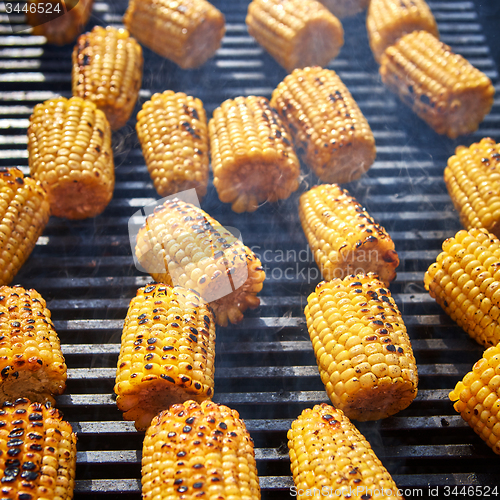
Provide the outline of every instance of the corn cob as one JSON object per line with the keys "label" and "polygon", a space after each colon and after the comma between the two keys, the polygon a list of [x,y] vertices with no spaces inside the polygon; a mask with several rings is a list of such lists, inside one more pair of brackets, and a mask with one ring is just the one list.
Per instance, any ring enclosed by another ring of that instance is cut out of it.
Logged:
{"label": "corn cob", "polygon": [[115,392],[117,396],[117,405],[123,411],[125,420],[135,420],[135,425],[138,430],[145,430],[154,416],[172,404],[181,403],[188,399],[194,399],[200,402],[212,398],[214,386],[215,328],[213,312],[199,297],[196,293],[181,288],[160,284],[153,284],[139,289],[135,298],[131,301],[124,324],[116,378]]}
{"label": "corn cob", "polygon": [[253,0],[249,5],[246,20],[248,31],[267,52],[284,68],[289,72],[296,68],[314,65],[325,66],[337,56],[344,42],[344,36],[342,24],[329,10],[316,0]]}
{"label": "corn cob", "polygon": [[351,16],[363,11],[368,7],[370,0],[319,0],[322,4],[330,10],[337,18],[341,19],[346,17]]}
{"label": "corn cob", "polygon": [[65,217],[69,219],[82,219],[98,215],[105,209],[112,197],[114,185],[114,165],[111,144],[111,131],[107,120],[103,112],[97,109],[95,104],[79,97],[68,99],[60,97],[35,106],[28,130],[28,142],[29,162],[31,175],[35,180],[39,180],[42,186],[48,193],[52,214],[58,217]]}
{"label": "corn cob", "polygon": [[72,89],[73,95],[93,101],[106,115],[112,129],[116,130],[124,126],[130,117],[136,103],[141,85],[142,79],[143,58],[141,46],[124,29],[96,26],[91,31],[79,37],[72,53]]}
{"label": "corn cob", "polygon": [[196,189],[198,197],[201,198],[206,194],[209,174],[209,151],[206,113],[202,101],[180,92],[178,93],[168,90],[160,94],[154,94],[151,99],[143,104],[142,110],[138,113],[136,128],[148,170],[157,192],[162,197],[192,188]]}
{"label": "corn cob", "polygon": [[299,215],[303,229],[317,264],[321,271],[324,279],[328,281],[337,278],[361,272],[375,272],[387,286],[396,276],[395,270],[400,262],[392,240],[384,228],[375,222],[366,211],[348,192],[337,185],[322,184],[313,188],[301,195],[299,203]]}
{"label": "corn cob", "polygon": [[439,134],[444,134],[452,138],[475,131],[492,107],[495,90],[489,78],[461,56],[453,53],[450,47],[441,42],[431,34],[424,31],[417,31],[404,36],[394,45],[386,49],[381,59],[380,73],[383,81],[389,89],[399,95],[400,99]]}
{"label": "corn cob", "polygon": [[500,340],[500,327],[498,320],[500,313],[500,242],[497,237],[483,228],[473,228],[468,231],[462,230],[456,233],[455,237],[446,239],[442,246],[443,252],[438,255],[435,263],[431,264],[424,276],[424,285],[431,295],[450,317],[474,339],[479,343],[487,347],[497,344]]}
{"label": "corn cob", "polygon": [[220,107],[214,110],[209,126],[210,145],[214,183],[221,201],[227,203],[232,203],[232,209],[236,212],[255,211],[260,203],[273,202],[287,198],[299,187],[300,164],[291,144],[291,137],[276,111],[270,107],[267,98],[250,96],[226,100]]}
{"label": "corn cob", "polygon": [[73,42],[76,38],[83,30],[91,15],[94,0],[28,0],[27,7],[27,23],[33,27],[32,34],[46,37],[48,44],[64,45]]}
{"label": "corn cob", "polygon": [[496,345],[485,350],[481,359],[474,364],[472,371],[466,374],[462,381],[458,382],[454,390],[449,393],[450,400],[454,402],[454,408],[471,427],[493,450],[496,454],[500,454],[500,346]]}
{"label": "corn cob", "polygon": [[427,3],[423,0],[371,0],[369,5],[366,23],[370,47],[377,62],[379,62],[386,48],[394,44],[400,38],[404,35],[419,30],[427,31],[439,39],[439,34],[437,24],[433,15]]}
{"label": "corn cob", "polygon": [[69,423],[62,419],[62,414],[48,403],[44,405],[37,403],[31,403],[27,398],[20,398],[12,402],[5,402],[0,409],[0,449],[2,457],[0,468],[2,499],[23,500],[43,500],[47,499],[72,500],[75,480],[76,458],[76,437]]}
{"label": "corn cob", "polygon": [[260,492],[253,443],[244,423],[239,417],[238,412],[225,406],[206,401],[199,404],[193,401],[187,401],[183,404],[174,405],[154,418],[147,432],[144,440],[142,460],[142,495],[144,500],[160,500],[204,497],[202,498],[260,500]]}
{"label": "corn cob", "polygon": [[157,281],[196,290],[201,296],[214,310],[217,324],[227,327],[228,321],[235,323],[241,320],[246,309],[258,307],[260,300],[256,295],[262,288],[265,275],[260,261],[250,249],[201,209],[177,199],[168,200],[146,219],[146,223],[138,232],[135,253],[138,261],[151,276]]}
{"label": "corn cob", "polygon": [[373,164],[376,154],[375,141],[369,125],[349,91],[334,71],[315,67],[310,68],[296,69],[281,82],[272,94],[271,104],[279,113],[291,131],[298,154],[323,182],[347,183],[358,178]]}
{"label": "corn cob", "polygon": [[171,60],[184,69],[193,68],[200,66],[213,56],[220,45],[225,32],[225,22],[224,15],[210,3],[205,0],[130,0],[127,10],[123,19],[125,26],[138,41],[163,57]]}
{"label": "corn cob", "polygon": [[402,317],[389,291],[374,273],[349,275],[345,278],[320,283],[309,297],[305,312],[309,332],[321,377],[329,397],[335,407],[341,409],[349,418],[362,421],[381,419],[392,415],[408,407],[416,396],[418,379],[417,369],[411,346]]}
{"label": "corn cob", "polygon": [[389,473],[375,454],[369,443],[341,410],[324,403],[304,410],[298,418],[294,420],[287,436],[292,473],[298,500],[310,499],[313,492],[317,492],[315,498],[326,497],[330,498],[373,499],[388,500],[396,498],[402,499],[401,494]]}

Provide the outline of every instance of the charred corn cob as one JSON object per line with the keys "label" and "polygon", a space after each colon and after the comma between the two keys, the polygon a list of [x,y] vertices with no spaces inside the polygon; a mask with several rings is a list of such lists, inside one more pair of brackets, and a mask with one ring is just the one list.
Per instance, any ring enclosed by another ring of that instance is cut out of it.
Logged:
{"label": "charred corn cob", "polygon": [[227,100],[215,110],[209,124],[210,147],[214,177],[214,185],[222,202],[231,203],[234,212],[255,211],[261,203],[268,201],[273,202],[287,198],[299,187],[300,164],[291,144],[291,137],[276,111],[270,107],[267,98],[251,96]]}
{"label": "charred corn cob", "polygon": [[323,182],[347,183],[358,178],[373,164],[376,154],[375,141],[369,125],[349,91],[334,71],[317,67],[296,69],[281,82],[272,94],[271,104],[279,113],[291,131],[298,154]]}
{"label": "charred corn cob", "polygon": [[42,233],[49,219],[50,213],[50,208],[46,192],[42,189],[39,183],[30,178],[24,178],[23,173],[16,168],[1,168],[0,173],[0,285],[8,285],[32,252],[39,237]]}
{"label": "charred corn cob", "polygon": [[205,0],[130,0],[123,21],[126,27],[138,41],[163,57],[171,60],[184,69],[193,68],[200,66],[213,56],[220,45],[225,32],[225,20],[223,14],[210,3]]}
{"label": "charred corn cob", "polygon": [[54,403],[54,396],[62,394],[65,388],[67,375],[67,370],[64,358],[61,351],[59,339],[53,325],[50,312],[46,307],[46,303],[39,293],[32,289],[26,290],[20,286],[9,287],[1,286],[0,294],[0,402],[11,401],[19,397],[26,397],[33,401]]}
{"label": "charred corn cob", "polygon": [[318,492],[315,497],[346,498],[367,500],[372,498],[387,500],[394,498],[402,499],[397,487],[389,473],[375,454],[368,441],[351,422],[341,410],[323,403],[311,409],[305,409],[293,423],[287,435],[291,469],[299,500],[311,498],[314,491]]}
{"label": "charred corn cob", "polygon": [[111,131],[104,113],[92,102],[76,96],[69,99],[61,97],[36,105],[30,120],[28,131],[28,142],[29,162],[31,175],[35,180],[39,180],[42,186],[48,193],[52,214],[58,217],[65,217],[69,219],[82,219],[98,215],[105,209],[112,197],[114,186],[114,164],[111,146]]}
{"label": "charred corn cob", "polygon": [[91,14],[94,0],[28,0],[27,7],[27,23],[33,27],[32,34],[46,37],[48,43],[52,44],[61,45],[72,43],[83,30],[89,19]]}
{"label": "charred corn cob", "polygon": [[180,286],[197,291],[205,301],[209,302],[215,313],[216,320],[219,325],[226,326],[228,322],[235,323],[241,320],[246,309],[258,307],[260,300],[256,295],[262,288],[265,275],[260,261],[250,249],[201,209],[178,199],[168,200],[146,219],[146,224],[139,230],[135,252],[138,261],[151,276],[157,281]]}
{"label": "charred corn cob", "polygon": [[20,398],[12,402],[5,402],[0,409],[0,449],[2,453],[0,464],[1,487],[2,499],[23,500],[40,500],[44,499],[71,500],[73,496],[76,464],[76,436],[73,432],[70,424],[62,419],[62,414],[49,404],[31,403],[27,398]]}
{"label": "charred corn cob", "polygon": [[299,203],[299,215],[303,229],[318,266],[325,280],[329,280],[361,272],[375,272],[387,286],[396,276],[395,270],[400,262],[392,240],[384,228],[375,222],[366,211],[348,192],[337,185],[322,184],[313,188],[301,195]]}
{"label": "charred corn cob", "polygon": [[496,454],[500,454],[500,345],[490,347],[484,351],[482,358],[474,364],[472,371],[466,374],[462,381],[457,382],[455,389],[448,395],[454,403],[454,408],[471,427],[493,450]]}
{"label": "charred corn cob", "polygon": [[473,228],[468,231],[462,230],[456,233],[455,237],[446,239],[441,247],[443,251],[438,256],[435,263],[431,264],[424,276],[424,285],[431,295],[450,317],[474,339],[479,343],[487,347],[497,344],[500,340],[500,326],[498,320],[500,313],[500,242],[496,237],[483,228]]}
{"label": "charred corn cob", "polygon": [[452,138],[475,131],[492,107],[495,90],[489,78],[461,56],[453,53],[450,47],[442,43],[430,33],[423,31],[416,31],[402,37],[396,44],[387,48],[381,59],[380,74],[384,83],[392,91],[422,119],[428,123],[436,132]]}
{"label": "charred corn cob", "polygon": [[467,229],[475,227],[483,227],[498,237],[500,236],[500,178],[499,174],[500,160],[500,144],[489,138],[484,138],[478,143],[474,143],[470,147],[458,146],[455,154],[449,158],[447,166],[444,171],[444,179],[449,193],[455,207],[459,214],[462,225]]}
{"label": "charred corn cob", "polygon": [[239,417],[238,412],[225,406],[206,401],[199,404],[193,401],[187,401],[183,404],[175,404],[154,418],[147,432],[144,440],[142,460],[142,494],[144,500],[164,500],[178,498],[206,498],[260,500],[260,492],[253,443],[244,423]]}
{"label": "charred corn cob", "polygon": [[337,17],[341,19],[345,17],[352,16],[356,14],[365,10],[369,4],[370,0],[318,0],[326,7]]}
{"label": "charred corn cob", "polygon": [[123,127],[129,119],[137,100],[142,80],[143,57],[141,46],[123,29],[116,29],[110,26],[106,27],[96,26],[91,31],[79,37],[72,53],[72,89],[73,95],[93,101],[105,114],[113,130]]}
{"label": "charred corn cob", "polygon": [[214,386],[215,322],[212,310],[199,297],[195,292],[162,284],[153,284],[139,289],[136,296],[130,303],[124,325],[116,378],[115,392],[117,396],[117,405],[123,411],[125,420],[134,420],[137,430],[145,430],[154,416],[171,405],[190,399],[201,401],[212,398]]}
{"label": "charred corn cob", "polygon": [[289,72],[296,68],[314,65],[324,66],[331,60],[337,56],[344,42],[343,28],[341,22],[323,5],[315,0],[253,0],[249,5],[246,20],[248,31],[267,52],[284,68]]}
{"label": "charred corn cob", "polygon": [[381,57],[387,47],[391,46],[400,38],[406,34],[421,30],[426,31],[439,38],[439,34],[437,24],[433,15],[427,3],[423,0],[371,0],[369,5],[366,23],[370,46],[376,60],[380,62]]}
{"label": "charred corn cob", "polygon": [[207,120],[203,104],[200,100],[180,92],[178,93],[169,90],[159,94],[154,94],[151,99],[143,104],[142,110],[138,113],[136,128],[148,170],[157,192],[162,197],[192,188],[196,189],[198,197],[202,198],[206,193],[209,174],[209,164]]}
{"label": "charred corn cob", "polygon": [[418,379],[417,368],[407,331],[397,306],[389,291],[374,273],[349,275],[344,278],[320,283],[309,297],[305,312],[309,334],[312,342],[320,374],[328,395],[335,407],[341,409],[349,418],[362,421],[381,419],[392,415],[408,407],[416,396]]}

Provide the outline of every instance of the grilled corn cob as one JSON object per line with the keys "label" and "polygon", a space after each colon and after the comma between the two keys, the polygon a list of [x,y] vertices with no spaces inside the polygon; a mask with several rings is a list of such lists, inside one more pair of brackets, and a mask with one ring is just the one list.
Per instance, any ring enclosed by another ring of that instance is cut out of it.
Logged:
{"label": "grilled corn cob", "polygon": [[462,230],[456,233],[455,237],[446,239],[442,246],[443,252],[439,254],[435,263],[431,264],[424,276],[424,285],[431,295],[450,317],[474,339],[479,343],[487,347],[497,344],[500,340],[500,326],[498,320],[500,313],[500,242],[496,237],[483,228],[473,228],[468,231]]}
{"label": "grilled corn cob", "polygon": [[349,91],[334,71],[317,67],[296,69],[281,82],[272,94],[271,104],[279,113],[291,131],[298,154],[323,182],[347,183],[358,178],[373,164],[376,154],[375,141],[369,125]]}
{"label": "grilled corn cob", "polygon": [[163,57],[171,60],[184,69],[193,68],[200,66],[213,56],[220,45],[225,32],[225,20],[223,14],[210,3],[205,0],[130,0],[123,21],[126,27],[138,41]]}
{"label": "grilled corn cob", "polygon": [[419,117],[425,121],[438,133],[452,138],[475,131],[492,107],[495,90],[489,78],[461,56],[453,53],[450,47],[442,43],[430,33],[423,31],[416,31],[402,37],[396,44],[387,48],[381,59],[380,73],[383,81],[389,89],[399,95],[400,99],[411,108]]}
{"label": "grilled corn cob", "polygon": [[459,214],[462,225],[467,229],[475,227],[483,227],[498,237],[500,236],[500,180],[498,168],[500,164],[500,144],[489,138],[484,138],[478,143],[474,143],[470,147],[458,146],[455,154],[449,158],[447,166],[444,171],[444,179],[449,193],[455,207]]}
{"label": "grilled corn cob", "polygon": [[215,110],[209,124],[210,147],[214,177],[214,185],[222,202],[231,203],[234,212],[255,211],[261,203],[268,201],[273,202],[287,198],[299,187],[300,164],[291,144],[291,137],[276,111],[270,107],[267,98],[251,96],[227,100]]}
{"label": "grilled corn cob", "polygon": [[201,209],[177,199],[168,200],[146,219],[146,223],[138,232],[135,253],[139,262],[155,280],[196,290],[214,310],[217,323],[222,326],[240,321],[246,308],[256,308],[261,302],[256,295],[262,288],[265,275],[260,261],[250,249]]}
{"label": "grilled corn cob", "polygon": [[33,27],[32,34],[46,37],[48,43],[52,44],[61,45],[72,43],[83,30],[91,15],[94,0],[28,0],[27,7],[27,23]]}
{"label": "grilled corn cob", "polygon": [[142,80],[143,56],[141,47],[124,29],[96,26],[88,33],[81,35],[78,39],[72,54],[72,87],[73,95],[93,101],[105,114],[113,130],[123,127],[129,119],[137,100]]}
{"label": "grilled corn cob", "polygon": [[95,104],[79,97],[68,99],[61,97],[36,105],[30,119],[28,131],[28,147],[30,171],[33,178],[40,181],[41,185],[48,193],[52,214],[58,217],[65,217],[69,219],[82,219],[98,215],[105,209],[112,197],[114,185],[114,165],[111,144],[111,131],[104,113],[96,108]]}
{"label": "grilled corn cob", "polygon": [[2,285],[0,292],[0,402],[11,401],[19,397],[26,397],[33,401],[54,403],[54,396],[59,395],[64,391],[67,375],[67,370],[64,358],[61,351],[59,339],[52,323],[50,311],[46,307],[46,303],[39,293],[32,289],[26,290],[19,286],[10,287]]}
{"label": "grilled corn cob", "polygon": [[253,0],[249,5],[246,20],[248,31],[267,52],[284,68],[289,72],[296,68],[314,65],[324,66],[331,60],[337,56],[344,42],[344,35],[341,22],[325,7],[319,2],[315,0]]}
{"label": "grilled corn cob", "polygon": [[369,4],[370,0],[319,0],[322,4],[330,10],[336,17],[341,19],[345,17],[352,16],[356,14],[365,10]]}
{"label": "grilled corn cob", "polygon": [[209,164],[207,120],[203,104],[200,100],[182,93],[177,93],[169,90],[159,94],[154,94],[151,99],[143,104],[142,110],[138,113],[136,128],[148,170],[157,192],[162,197],[192,188],[196,189],[198,197],[202,198],[206,193],[209,174]]}
{"label": "grilled corn cob", "polygon": [[320,283],[309,297],[305,312],[309,332],[321,377],[329,397],[335,407],[341,409],[349,418],[362,421],[381,419],[392,415],[406,408],[416,396],[418,379],[417,369],[408,335],[400,313],[390,293],[374,273],[349,275],[345,278]]}
{"label": "grilled corn cob", "polygon": [[225,406],[206,401],[199,404],[193,401],[187,401],[183,404],[174,405],[154,418],[147,432],[144,440],[142,460],[142,494],[144,500],[164,500],[178,498],[206,498],[260,500],[260,492],[253,443],[244,423],[239,417],[238,412]]}
{"label": "grilled corn cob", "polygon": [[439,39],[439,34],[437,24],[433,15],[427,3],[423,0],[371,0],[369,5],[366,23],[370,47],[376,60],[380,62],[381,57],[387,47],[392,45],[405,34],[420,30],[427,31]]}
{"label": "grilled corn cob", "polygon": [[75,480],[76,458],[76,437],[69,423],[63,420],[60,412],[49,404],[31,403],[27,398],[20,398],[12,402],[5,402],[0,409],[0,449],[2,457],[0,464],[1,487],[2,499],[23,500],[43,500],[47,499],[72,500]]}
{"label": "grilled corn cob", "polygon": [[293,423],[287,435],[292,474],[299,500],[311,498],[311,492],[318,491],[316,498],[327,496],[331,498],[380,499],[403,498],[389,473],[375,454],[368,441],[351,422],[341,410],[323,403],[311,409],[305,409]]}
{"label": "grilled corn cob", "polygon": [[500,454],[500,346],[496,345],[485,350],[481,359],[474,364],[472,371],[466,374],[462,381],[458,382],[454,390],[449,393],[450,400],[454,402],[454,408],[471,427],[493,450],[496,454]]}
{"label": "grilled corn cob", "polygon": [[46,192],[42,189],[39,183],[30,178],[24,178],[23,173],[16,168],[1,168],[0,174],[0,285],[8,285],[32,252],[39,237],[42,233],[49,219],[50,213],[50,208]]}
{"label": "grilled corn cob", "polygon": [[325,280],[329,280],[361,272],[375,272],[387,286],[396,276],[395,270],[400,262],[392,240],[384,228],[375,222],[366,211],[348,192],[337,185],[322,184],[313,188],[301,195],[299,203],[299,215],[303,229],[318,266]]}
{"label": "grilled corn cob", "polygon": [[215,324],[212,310],[194,292],[178,287],[173,287],[162,284],[153,284],[139,289],[135,298],[131,301],[124,324],[116,378],[115,392],[117,396],[117,405],[123,411],[125,420],[134,420],[137,430],[145,430],[154,416],[174,403],[181,403],[188,399],[204,400],[212,398],[214,386]]}

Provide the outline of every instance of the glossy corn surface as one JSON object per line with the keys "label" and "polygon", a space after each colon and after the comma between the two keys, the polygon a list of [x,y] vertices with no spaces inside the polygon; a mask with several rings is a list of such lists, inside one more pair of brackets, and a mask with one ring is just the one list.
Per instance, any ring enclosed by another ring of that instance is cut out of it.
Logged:
{"label": "glossy corn surface", "polygon": [[249,96],[227,100],[215,110],[209,124],[210,147],[215,186],[221,201],[232,204],[234,212],[255,211],[261,203],[272,202],[287,198],[299,187],[300,164],[291,144],[292,139],[277,112],[271,108],[267,99],[263,97]]}
{"label": "glossy corn surface", "polygon": [[400,312],[389,291],[373,273],[348,276],[344,278],[320,283],[309,297],[305,312],[309,334],[312,342],[321,378],[325,386],[326,391],[334,406],[342,410],[349,418],[361,421],[381,419],[392,415],[408,407],[417,394],[418,377],[416,364],[409,338]]}
{"label": "glossy corn surface", "polygon": [[238,412],[225,406],[206,401],[199,404],[193,401],[188,401],[183,404],[174,405],[154,418],[147,432],[144,440],[142,460],[142,498],[146,500],[160,500],[188,498],[205,498],[227,500],[233,499],[260,500],[260,492],[253,443],[244,423],[239,417]]}
{"label": "glossy corn surface", "polygon": [[271,104],[278,112],[292,133],[296,150],[306,165],[311,168],[319,179],[324,182],[346,183],[359,178],[374,163],[376,152],[374,136],[368,123],[345,85],[334,71],[317,67],[311,67],[295,70],[282,81],[273,92]]}
{"label": "glossy corn surface", "polygon": [[351,16],[356,14],[365,10],[369,4],[370,0],[318,0],[326,7],[337,17],[341,19],[345,17]]}

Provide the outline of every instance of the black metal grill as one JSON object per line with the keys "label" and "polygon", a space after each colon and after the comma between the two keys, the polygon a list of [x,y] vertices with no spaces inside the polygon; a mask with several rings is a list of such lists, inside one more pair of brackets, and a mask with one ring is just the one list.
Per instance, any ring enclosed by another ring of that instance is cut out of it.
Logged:
{"label": "black metal grill", "polygon": [[[388,419],[358,425],[402,489],[421,488],[424,497],[429,486],[498,485],[498,459],[453,410],[447,394],[482,354],[482,349],[447,317],[423,289],[423,274],[439,252],[442,241],[461,228],[442,179],[444,165],[458,144],[468,145],[486,135],[500,141],[500,102],[498,98],[478,132],[454,141],[436,135],[382,86],[366,37],[363,14],[343,21],[346,41],[338,58],[329,65],[345,81],[373,129],[378,147],[377,161],[363,178],[346,186],[391,233],[401,259],[398,276],[391,288],[408,327],[419,368],[420,381],[418,398],[408,409]],[[52,218],[34,252],[14,281],[38,290],[48,301],[68,364],[69,378],[66,394],[58,398],[58,405],[79,435],[76,500],[83,500],[110,494],[120,498],[139,498],[142,434],[135,431],[132,424],[124,421],[113,400],[113,385],[122,324],[129,302],[139,287],[152,280],[134,268],[127,230],[128,220],[136,210],[157,198],[145,166],[132,123],[113,135],[117,180],[114,198],[104,214],[92,220],[73,222]],[[297,208],[298,192],[285,202],[263,205],[256,213],[239,215],[219,203],[212,184],[202,207],[223,224],[240,228],[244,242],[260,255],[268,275],[261,297],[261,308],[249,312],[239,325],[218,329],[216,363],[216,401],[237,409],[245,420],[255,442],[263,498],[287,498],[292,484],[285,437],[291,421],[306,407],[328,401],[317,370],[303,315],[305,300],[319,280],[298,221]],[[227,32],[218,54],[201,69],[185,71],[145,49],[145,69],[139,107],[152,93],[170,89],[201,97],[209,114],[226,98],[254,94],[268,96],[285,74],[248,34],[244,22],[248,0],[214,0],[226,16]],[[26,130],[30,113],[37,102],[59,95],[70,96],[70,46],[61,48],[45,45],[44,39],[24,33],[11,36],[2,1],[0,6],[0,165],[17,165],[27,174]],[[429,2],[439,25],[442,40],[492,78],[499,91],[498,75],[472,1],[443,1]],[[91,24],[120,26],[126,0],[96,1]],[[310,173],[304,175],[300,193],[316,182]],[[419,494],[406,491],[407,499]]]}

